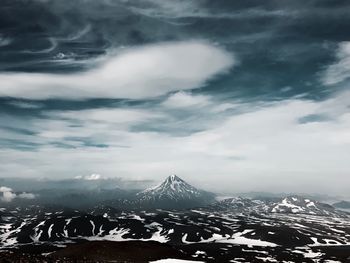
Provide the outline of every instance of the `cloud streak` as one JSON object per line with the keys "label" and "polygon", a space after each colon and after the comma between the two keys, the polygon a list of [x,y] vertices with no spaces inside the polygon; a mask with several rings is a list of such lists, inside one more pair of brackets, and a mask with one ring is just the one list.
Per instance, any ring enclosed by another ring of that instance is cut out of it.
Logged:
{"label": "cloud streak", "polygon": [[166,99],[162,104],[164,106],[170,108],[181,108],[196,107],[200,107],[205,106],[211,103],[210,101],[210,97],[208,96],[200,95],[196,95],[194,96],[189,93],[183,92],[178,92],[174,94],[173,94]]}
{"label": "cloud streak", "polygon": [[12,39],[7,37],[3,37],[0,33],[0,48],[3,47],[10,45],[12,43]]}
{"label": "cloud streak", "polygon": [[189,41],[158,44],[131,49],[121,52],[96,69],[87,72],[70,75],[66,75],[23,73],[1,74],[0,79],[1,84],[0,96],[41,100],[52,98],[74,100],[93,98],[118,98],[141,99],[155,97],[166,94],[173,91],[194,89],[202,86],[217,74],[226,72],[234,63],[232,55],[218,47],[199,41]]}
{"label": "cloud streak", "polygon": [[343,42],[338,45],[338,48],[335,55],[336,59],[334,63],[328,66],[326,70],[322,76],[322,82],[326,85],[333,85],[338,84],[350,78],[350,42]]}

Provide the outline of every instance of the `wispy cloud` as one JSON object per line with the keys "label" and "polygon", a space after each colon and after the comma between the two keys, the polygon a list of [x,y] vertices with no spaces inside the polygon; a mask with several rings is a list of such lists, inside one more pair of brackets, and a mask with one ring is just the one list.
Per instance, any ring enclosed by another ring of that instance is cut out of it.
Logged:
{"label": "wispy cloud", "polygon": [[9,101],[7,104],[20,108],[27,109],[39,109],[43,107],[44,105],[42,103],[38,102],[32,102],[16,100],[17,101]]}
{"label": "wispy cloud", "polygon": [[288,16],[297,15],[291,9],[289,13],[281,9],[271,10],[267,10],[260,7],[254,8],[248,8],[244,10],[240,9],[235,12],[232,9],[230,13],[226,10],[216,10],[206,5],[205,1],[200,0],[184,1],[183,0],[174,2],[170,0],[146,0],[142,1],[128,1],[126,6],[130,8],[135,13],[154,18],[154,17],[166,19],[196,18],[213,18],[220,19],[218,18],[232,19],[252,17],[277,16]]}
{"label": "wispy cloud", "polygon": [[38,99],[58,98],[65,99],[109,98],[123,98],[140,99],[160,96],[172,91],[194,89],[203,86],[207,80],[211,79],[217,74],[226,72],[234,63],[232,55],[219,47],[200,41],[189,41],[187,42],[174,42],[152,45],[126,50],[110,58],[102,65],[96,69],[87,72],[70,75],[66,75],[23,73],[1,74],[0,79],[2,85],[0,89],[0,95],[19,98]]}
{"label": "wispy cloud", "polygon": [[171,108],[179,108],[198,107],[206,106],[211,103],[210,102],[210,98],[209,96],[201,95],[193,95],[189,93],[183,92],[178,92],[174,94],[173,94],[166,99],[162,104],[163,106]]}
{"label": "wispy cloud", "polygon": [[332,85],[340,83],[350,78],[350,42],[344,42],[340,43],[336,52],[336,59],[334,63],[327,67],[326,71],[322,75],[322,82],[326,85]]}
{"label": "wispy cloud", "polygon": [[12,43],[12,39],[8,37],[5,37],[0,34],[0,48],[11,44]]}

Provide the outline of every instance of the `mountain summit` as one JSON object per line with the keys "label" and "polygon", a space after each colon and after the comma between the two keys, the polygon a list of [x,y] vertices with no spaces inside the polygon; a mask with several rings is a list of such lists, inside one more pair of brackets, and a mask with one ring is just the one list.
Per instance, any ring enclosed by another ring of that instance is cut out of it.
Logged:
{"label": "mountain summit", "polygon": [[161,197],[168,198],[173,200],[184,199],[190,199],[194,197],[197,197],[201,195],[201,192],[197,189],[186,182],[177,176],[176,175],[172,175],[168,177],[167,177],[165,181],[158,185],[154,187],[144,190],[142,193],[149,196],[150,197],[157,197],[155,198]]}
{"label": "mountain summit", "polygon": [[184,208],[196,206],[206,204],[212,201],[214,197],[214,194],[198,189],[192,186],[176,175],[171,175],[165,179],[162,183],[154,187],[145,190],[137,194],[139,202],[144,205],[148,205],[153,207],[162,208]]}

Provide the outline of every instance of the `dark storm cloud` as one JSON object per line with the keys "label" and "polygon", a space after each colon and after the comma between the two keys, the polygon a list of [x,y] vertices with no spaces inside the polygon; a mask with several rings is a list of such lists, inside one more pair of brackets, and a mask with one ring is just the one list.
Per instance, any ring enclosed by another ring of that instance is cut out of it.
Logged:
{"label": "dark storm cloud", "polygon": [[[278,99],[308,91],[310,98],[318,99],[330,94],[319,85],[318,72],[334,59],[334,50],[338,42],[349,39],[350,12],[349,3],[345,1],[307,1],[302,3],[293,1],[176,1],[145,0],[141,1],[90,1],[82,0],[66,1],[4,0],[0,9],[0,28],[2,43],[7,44],[0,47],[0,70],[7,71],[48,72],[72,72],[90,67],[86,60],[103,55],[110,49],[163,41],[199,38],[219,43],[236,54],[241,66],[232,70],[231,74],[219,79],[206,87],[203,91],[220,93],[226,96],[253,96]],[[293,87],[288,94],[280,94],[279,90],[287,86]]]}
{"label": "dark storm cloud", "polygon": [[[161,23],[137,16],[117,1],[110,3],[106,1],[33,1],[20,0],[10,1],[5,0],[0,10],[0,30],[2,38],[1,66],[2,70],[53,72],[59,71],[68,72],[84,68],[84,64],[77,62],[104,54],[108,48],[154,42],[155,41],[171,39],[162,33],[159,37],[156,31],[167,32]],[[8,39],[11,43],[4,45]]]}
{"label": "dark storm cloud", "polygon": [[[214,80],[197,93],[215,94],[218,98],[258,98],[278,100],[305,93],[311,99],[321,99],[333,92],[336,88],[330,89],[324,88],[320,85],[318,72],[334,59],[334,50],[338,42],[349,39],[348,27],[350,23],[350,10],[348,1],[307,1],[302,3],[294,1],[207,1],[201,0],[176,2],[156,0],[132,1],[95,1],[77,0],[71,1],[3,0],[0,10],[0,31],[1,35],[0,58],[0,71],[50,72],[59,72],[70,73],[90,67],[86,60],[105,54],[109,49],[172,40],[180,40],[198,38],[218,43],[234,53],[239,61],[239,65],[232,69],[231,73]],[[104,100],[92,101],[80,102],[51,101],[43,104],[43,110],[56,109],[73,109],[105,106],[110,103]],[[20,114],[41,112],[33,108],[28,111],[18,110]],[[1,104],[2,111],[17,111],[5,105]],[[288,86],[288,92],[280,92]]]}
{"label": "dark storm cloud", "polygon": [[[71,73],[84,70],[94,65],[86,62],[105,54],[111,49],[173,40],[204,39],[217,43],[234,53],[239,63],[230,73],[214,80],[200,90],[194,92],[210,94],[224,98],[234,98],[278,100],[305,93],[309,99],[323,99],[339,88],[324,88],[320,83],[319,72],[335,60],[334,51],[340,41],[347,41],[350,37],[347,29],[350,25],[350,3],[346,1],[304,1],[303,3],[294,1],[209,1],[201,0],[187,1],[149,0],[137,1],[107,0],[99,1],[81,0],[67,1],[49,0],[45,1],[33,0],[3,0],[0,9],[0,71]],[[102,100],[82,103],[59,102],[51,101],[44,108],[62,108],[95,107],[109,103]],[[286,87],[290,89],[286,92],[282,92]],[[4,110],[9,110],[3,105]]]}
{"label": "dark storm cloud", "polygon": [[[1,70],[50,71],[65,70],[65,72],[84,68],[85,64],[77,63],[79,61],[104,54],[108,48],[191,38],[204,38],[221,43],[238,53],[241,58],[243,68],[237,76],[246,71],[245,65],[250,68],[251,74],[256,74],[264,83],[264,77],[277,68],[284,72],[279,78],[284,78],[288,73],[303,75],[310,72],[316,72],[318,64],[331,59],[332,55],[329,45],[348,39],[347,29],[350,22],[349,3],[337,1],[307,1],[302,3],[293,1],[213,1],[139,1],[87,1],[83,0],[67,1],[4,0],[0,12],[0,28],[2,39],[11,40],[10,44],[1,47]],[[274,80],[268,79],[272,86],[285,84]],[[246,84],[245,78],[232,84],[242,82]],[[291,67],[298,67],[299,71],[295,69],[293,73]],[[251,64],[256,64],[255,69]]]}

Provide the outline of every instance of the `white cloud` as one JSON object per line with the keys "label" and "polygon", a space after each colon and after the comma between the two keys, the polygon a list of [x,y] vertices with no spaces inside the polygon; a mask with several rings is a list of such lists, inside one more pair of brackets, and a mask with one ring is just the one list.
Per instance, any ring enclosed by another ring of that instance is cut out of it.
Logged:
{"label": "white cloud", "polygon": [[[166,115],[153,111],[142,109],[107,108],[97,108],[99,109],[94,109],[70,111],[51,111],[46,113],[47,119],[36,119],[32,121],[32,124],[39,133],[40,139],[46,142],[55,141],[58,139],[63,139],[66,137],[88,137],[93,142],[95,141],[101,143],[108,142],[110,146],[123,144],[126,141],[125,136],[126,132],[134,125],[140,125],[152,121],[160,121],[167,117]],[[69,142],[78,147],[80,146],[80,142]]]}
{"label": "white cloud", "polygon": [[193,95],[187,92],[180,91],[168,97],[162,104],[164,106],[170,108],[180,108],[197,107],[201,107],[206,106],[210,104],[210,98],[209,96],[199,95]]}
{"label": "white cloud", "polygon": [[332,85],[340,83],[345,80],[349,78],[350,78],[350,42],[342,42],[341,44],[340,42],[336,55],[336,59],[335,63],[330,65],[326,70],[322,76],[322,82],[326,85]]}
{"label": "white cloud", "polygon": [[5,202],[9,202],[13,201],[13,199],[17,198],[30,199],[34,199],[35,197],[35,195],[31,193],[28,193],[24,192],[17,195],[17,194],[13,192],[13,189],[5,186],[0,186],[0,193],[2,193],[2,195],[0,198],[1,201]]}
{"label": "white cloud", "polygon": [[101,122],[105,122],[119,124],[128,124],[133,123],[133,124],[150,120],[164,117],[162,114],[156,113],[148,110],[138,109],[111,108],[96,108],[98,109],[93,109],[70,111],[51,111],[46,114],[48,117],[57,119],[58,118],[77,120],[84,121],[89,121],[98,123]]}
{"label": "white cloud", "polygon": [[[56,132],[59,126],[62,137],[69,135],[82,136],[108,144],[108,148],[89,147],[61,148],[48,144],[29,152],[6,149],[0,149],[0,173],[9,176],[13,174],[20,176],[48,176],[59,177],[63,175],[90,174],[95,170],[109,178],[116,176],[132,179],[149,178],[160,180],[169,174],[176,173],[197,185],[206,184],[221,190],[232,191],[264,190],[280,192],[285,191],[300,191],[348,194],[349,177],[350,127],[350,115],[348,107],[350,91],[320,102],[308,100],[294,99],[266,104],[243,105],[244,109],[243,113],[205,111],[209,119],[214,117],[218,120],[205,130],[188,135],[175,137],[170,133],[131,131],[128,126],[117,126],[112,118],[105,118],[102,126],[96,125],[96,119],[87,117],[82,126],[69,127],[71,121],[60,120],[61,126],[45,125],[45,119],[41,126],[43,134]],[[306,115],[323,114],[329,117],[327,121],[300,123],[299,119]],[[196,111],[193,111],[193,125],[201,125],[200,119],[196,119]],[[46,137],[39,137],[38,140],[53,139]],[[53,120],[46,120],[48,125]],[[117,145],[126,145],[129,147],[121,147]],[[162,120],[166,126],[166,118]],[[236,107],[242,107],[237,102]]]}
{"label": "white cloud", "polygon": [[218,74],[227,71],[234,63],[232,55],[216,46],[200,41],[188,41],[186,42],[173,42],[128,49],[110,58],[106,62],[94,69],[84,73],[68,75],[25,73],[0,74],[0,80],[1,84],[0,95],[19,98],[36,99],[58,98],[73,99],[102,98],[123,98],[140,99],[159,96],[174,91],[198,88],[204,85],[206,81]]}
{"label": "white cloud", "polygon": [[179,91],[171,95],[161,103],[162,107],[173,109],[184,109],[189,110],[196,111],[200,108],[204,108],[212,113],[220,113],[240,107],[241,109],[243,105],[242,103],[220,102],[219,100],[215,100],[212,96],[206,95],[194,95],[189,92]]}
{"label": "white cloud", "polygon": [[8,187],[4,186],[0,186],[0,192],[12,192],[12,189]]}
{"label": "white cloud", "polygon": [[11,202],[15,197],[16,199],[16,195],[17,194],[13,193],[12,189],[4,186],[1,186],[0,189],[0,193],[1,191],[2,195],[0,199],[2,200],[0,201],[7,202]]}
{"label": "white cloud", "polygon": [[224,112],[228,110],[234,109],[239,107],[239,104],[229,103],[222,103],[218,105],[217,105],[214,107],[213,107],[212,111],[217,113]]}

